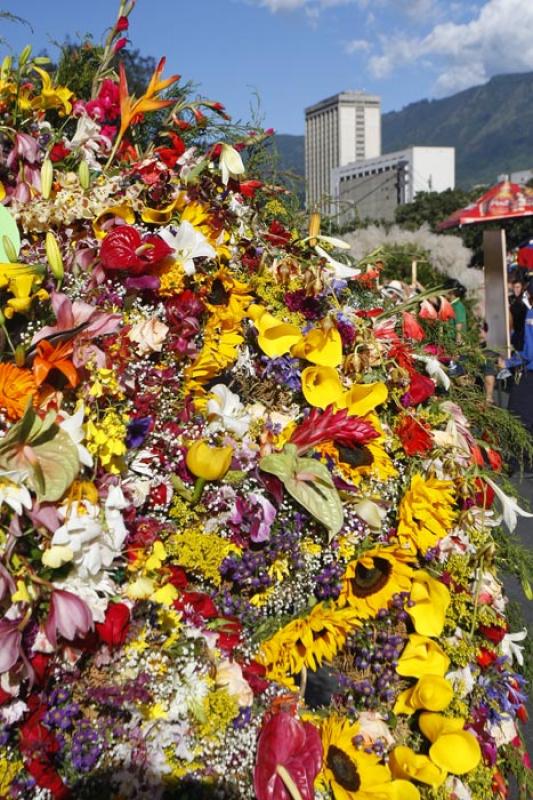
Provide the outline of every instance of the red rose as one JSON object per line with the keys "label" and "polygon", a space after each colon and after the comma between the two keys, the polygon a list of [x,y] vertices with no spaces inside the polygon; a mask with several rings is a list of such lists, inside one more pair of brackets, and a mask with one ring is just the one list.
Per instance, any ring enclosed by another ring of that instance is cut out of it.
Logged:
{"label": "red rose", "polygon": [[96,632],[100,640],[112,648],[120,646],[125,643],[130,623],[130,610],[124,603],[110,603],[107,608],[104,623],[96,623]]}
{"label": "red rose", "polygon": [[52,162],[58,162],[63,160],[69,155],[71,151],[62,143],[56,143],[51,149],[49,156]]}

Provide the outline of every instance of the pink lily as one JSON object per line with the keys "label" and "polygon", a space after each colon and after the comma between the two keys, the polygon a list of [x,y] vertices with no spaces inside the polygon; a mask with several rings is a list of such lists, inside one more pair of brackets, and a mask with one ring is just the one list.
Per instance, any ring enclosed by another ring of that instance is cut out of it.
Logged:
{"label": "pink lily", "polygon": [[12,577],[8,571],[0,561],[0,600],[2,600],[8,591],[10,595],[14,593],[16,589],[16,584]]}
{"label": "pink lily", "polygon": [[90,609],[84,601],[72,593],[64,590],[54,589],[51,596],[49,613],[45,625],[45,632],[48,639],[55,648],[57,644],[57,633],[69,641],[86,635],[94,626],[92,615]]}
{"label": "pink lily", "polygon": [[15,137],[14,147],[9,154],[6,160],[7,166],[11,169],[16,168],[16,163],[20,157],[30,164],[34,164],[37,160],[40,148],[39,143],[35,138],[25,133],[17,133]]}
{"label": "pink lily", "polygon": [[77,300],[73,302],[65,294],[52,292],[51,299],[51,304],[57,320],[56,324],[52,326],[46,326],[36,333],[32,340],[32,346],[45,337],[55,333],[67,332],[87,322],[87,326],[83,331],[83,336],[91,338],[112,333],[117,327],[121,318],[119,314],[108,314],[82,301]]}

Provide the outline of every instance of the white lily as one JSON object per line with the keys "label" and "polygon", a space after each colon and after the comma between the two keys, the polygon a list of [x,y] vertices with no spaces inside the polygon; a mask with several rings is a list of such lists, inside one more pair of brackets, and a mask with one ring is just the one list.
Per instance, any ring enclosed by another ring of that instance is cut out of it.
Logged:
{"label": "white lily", "polygon": [[183,221],[176,230],[170,227],[164,228],[158,232],[160,237],[175,251],[175,257],[177,261],[181,263],[186,274],[191,275],[195,273],[195,268],[194,259],[199,257],[214,258],[216,254],[215,250],[209,243],[205,236],[187,221]]}
{"label": "white lily", "polygon": [[82,442],[85,437],[83,426],[84,415],[85,411],[83,403],[80,403],[73,415],[69,415],[62,411],[61,414],[62,418],[58,426],[67,433],[76,446],[80,462],[87,467],[93,467],[93,458]]}
{"label": "white lily", "polygon": [[226,186],[230,178],[238,178],[238,176],[244,174],[245,170],[243,162],[239,152],[233,147],[225,143],[221,144],[221,151],[219,159],[219,165],[221,170],[223,182]]}
{"label": "white lily", "polygon": [[321,241],[339,249],[344,249],[346,250],[351,249],[351,245],[345,241],[331,236],[320,234],[315,234],[312,236],[308,236],[300,241],[305,242],[315,240]]}
{"label": "white lily", "polygon": [[332,270],[336,279],[346,280],[353,278],[361,274],[361,270],[347,265],[334,259],[330,254],[318,245],[315,245],[315,251],[328,263],[328,268]]}
{"label": "white lily", "polygon": [[507,633],[501,641],[500,645],[502,653],[509,658],[511,662],[515,659],[520,666],[522,666],[524,662],[522,653],[524,648],[515,643],[524,641],[528,633],[527,628],[523,628],[522,630],[514,633]]}
{"label": "white lily", "polygon": [[235,434],[240,437],[244,436],[248,429],[250,422],[250,415],[244,412],[244,407],[238,395],[231,391],[228,387],[223,384],[218,384],[210,389],[210,397],[207,403],[207,414],[209,422],[209,430],[214,431],[222,429]]}
{"label": "white lily", "polygon": [[526,517],[530,518],[533,517],[533,513],[527,512],[519,506],[516,500],[508,495],[493,481],[490,478],[484,477],[484,480],[492,487],[502,506],[503,519],[510,532],[514,530],[518,520],[518,516]]}
{"label": "white lily", "polygon": [[430,378],[436,381],[437,384],[441,386],[447,391],[450,387],[450,380],[448,376],[437,358],[416,355],[415,358],[425,363],[425,369]]}

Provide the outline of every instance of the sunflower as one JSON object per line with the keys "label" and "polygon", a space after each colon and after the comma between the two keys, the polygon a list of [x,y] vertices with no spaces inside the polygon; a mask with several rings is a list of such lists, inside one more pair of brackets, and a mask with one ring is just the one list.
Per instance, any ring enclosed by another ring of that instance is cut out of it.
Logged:
{"label": "sunflower", "polygon": [[356,559],[349,563],[343,578],[342,587],[338,602],[340,606],[350,606],[360,618],[374,617],[379,610],[386,607],[394,595],[403,592],[410,592],[413,570],[407,562],[414,560],[412,554],[398,548],[376,548],[366,552]]}
{"label": "sunflower", "polygon": [[404,800],[419,800],[419,793],[415,786],[406,780],[397,781],[392,779],[392,775],[388,767],[380,763],[378,756],[357,750],[354,744],[354,737],[358,735],[359,727],[357,723],[352,723],[347,719],[332,715],[326,719],[322,725],[321,732],[324,757],[322,769],[317,779],[319,784],[330,789],[335,800],[392,800],[400,797]]}
{"label": "sunflower", "polygon": [[22,417],[29,399],[35,397],[37,393],[37,389],[33,375],[29,370],[20,368],[10,364],[0,364],[0,409],[4,410],[8,418],[12,420],[16,420]]}
{"label": "sunflower", "polygon": [[324,603],[318,603],[307,616],[293,620],[262,645],[257,660],[266,667],[268,677],[291,687],[295,686],[291,676],[300,673],[304,667],[315,670],[325,661],[330,662],[344,645],[347,637],[359,624],[351,608],[341,609],[335,606],[329,606]]}
{"label": "sunflower", "polygon": [[380,481],[386,481],[396,476],[397,472],[390,457],[384,447],[385,437],[381,436],[362,447],[343,447],[333,442],[326,442],[316,448],[322,455],[331,459],[336,470],[343,479],[354,486],[359,486],[364,478],[373,478]]}
{"label": "sunflower", "polygon": [[420,474],[414,474],[411,483],[400,504],[397,534],[400,541],[404,546],[409,546],[414,553],[417,549],[423,554],[430,548],[435,546],[441,538],[445,537],[452,528],[456,517],[456,513],[453,508],[455,501],[454,489],[451,481],[434,478],[424,479]]}

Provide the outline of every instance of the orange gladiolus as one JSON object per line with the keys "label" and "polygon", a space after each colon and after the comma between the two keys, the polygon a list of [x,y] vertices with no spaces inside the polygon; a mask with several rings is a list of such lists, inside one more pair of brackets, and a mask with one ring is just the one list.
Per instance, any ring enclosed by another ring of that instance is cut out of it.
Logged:
{"label": "orange gladiolus", "polygon": [[0,364],[0,407],[6,414],[9,419],[16,420],[22,417],[29,399],[35,397],[37,393],[37,388],[33,375],[29,370],[17,367],[11,364]]}
{"label": "orange gladiolus", "polygon": [[33,371],[36,385],[39,386],[46,380],[51,370],[56,369],[62,373],[67,379],[71,388],[74,388],[79,382],[78,372],[69,357],[72,355],[73,349],[72,342],[65,342],[55,347],[48,341],[44,340],[37,345],[37,354],[34,360],[33,367]]}

